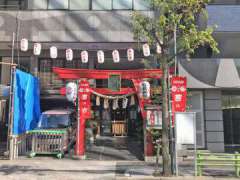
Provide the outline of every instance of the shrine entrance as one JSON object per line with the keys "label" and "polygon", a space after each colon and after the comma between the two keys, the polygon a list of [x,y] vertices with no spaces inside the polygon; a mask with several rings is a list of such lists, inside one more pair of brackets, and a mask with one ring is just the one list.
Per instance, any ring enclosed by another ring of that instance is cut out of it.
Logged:
{"label": "shrine entrance", "polygon": [[[160,79],[162,76],[162,71],[157,69],[142,70],[99,70],[79,69],[55,68],[52,70],[62,79],[69,81],[73,81],[77,82],[77,93],[78,125],[76,137],[76,142],[75,155],[86,158],[85,154],[92,159],[107,160],[115,159],[124,160],[133,160],[142,159],[138,154],[136,157],[129,155],[131,151],[136,153],[137,149],[144,156],[151,148],[146,141],[146,135],[144,132],[146,125],[146,113],[144,109],[144,105],[151,104],[151,100],[142,96],[140,92],[141,90],[141,84],[144,79]],[[86,138],[89,134],[88,130],[94,126],[96,133],[96,142],[90,146],[88,143],[88,139]],[[92,80],[97,80],[102,79],[108,80],[108,87],[97,87],[88,83]],[[121,80],[130,80],[131,85],[127,87],[121,87]],[[64,96],[68,91],[65,87],[60,90]],[[110,153],[109,157],[106,155]],[[140,139],[135,139],[140,137]]]}
{"label": "shrine entrance", "polygon": [[[143,131],[143,121],[140,112],[137,111],[137,105],[133,105],[128,107],[128,109],[119,108],[113,111],[111,103],[108,109],[101,108],[101,110],[93,110],[96,114],[95,118],[91,118],[94,119],[89,121],[86,124],[90,123],[94,121],[98,126],[97,131],[97,135],[95,139],[86,139],[86,151],[87,159],[96,160],[144,160]],[[98,113],[101,114],[98,119]],[[93,98],[94,103],[95,98]],[[121,104],[121,101],[118,103]],[[88,136],[88,134],[85,135]]]}

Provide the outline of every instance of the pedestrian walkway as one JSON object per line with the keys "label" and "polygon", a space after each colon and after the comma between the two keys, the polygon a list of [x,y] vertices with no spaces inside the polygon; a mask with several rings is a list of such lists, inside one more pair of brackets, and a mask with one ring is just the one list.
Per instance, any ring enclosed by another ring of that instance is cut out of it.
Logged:
{"label": "pedestrian walkway", "polygon": [[12,161],[4,160],[0,160],[0,180],[9,180],[7,179],[16,180],[60,180],[123,180],[127,179],[146,180],[154,179],[163,180],[194,180],[192,179],[201,180],[218,180],[216,179],[225,180],[238,180],[234,176],[234,172],[231,170],[226,171],[216,170],[207,171],[204,175],[210,175],[208,176],[198,177],[194,177],[194,172],[193,163],[189,162],[182,162],[179,170],[181,175],[178,177],[153,177],[152,174],[155,168],[154,164],[146,163],[142,161],[102,161],[80,160],[74,160],[66,158],[59,160],[53,157],[36,157],[32,159],[24,158],[17,160]]}

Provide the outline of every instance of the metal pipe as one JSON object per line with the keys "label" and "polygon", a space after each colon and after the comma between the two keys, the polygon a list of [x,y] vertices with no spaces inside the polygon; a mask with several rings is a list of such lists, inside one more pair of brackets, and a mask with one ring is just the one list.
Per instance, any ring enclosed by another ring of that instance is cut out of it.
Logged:
{"label": "metal pipe", "polygon": [[[8,138],[7,149],[9,153],[9,159],[12,160],[14,156],[13,153],[13,134],[12,130],[13,126],[13,88],[14,78],[15,66],[11,66],[10,75],[11,79],[10,80],[10,85],[9,102],[9,110],[8,127]],[[12,51],[11,60],[11,64],[14,64],[14,55],[15,37],[15,32],[13,32],[12,41]]]}

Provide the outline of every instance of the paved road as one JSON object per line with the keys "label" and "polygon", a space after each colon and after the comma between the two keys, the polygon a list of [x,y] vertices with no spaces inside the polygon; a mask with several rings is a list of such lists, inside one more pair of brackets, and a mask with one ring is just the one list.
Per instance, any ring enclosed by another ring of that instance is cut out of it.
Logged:
{"label": "paved road", "polygon": [[[25,159],[27,158],[12,161],[4,160],[0,160],[0,179],[3,180],[53,180],[98,180],[131,179],[143,179],[180,180],[186,180],[195,179],[192,175],[193,175],[193,169],[191,164],[187,163],[182,165],[180,171],[180,177],[165,178],[163,177],[153,177],[152,174],[154,170],[154,166],[146,163],[142,161],[100,161],[78,160],[74,160],[65,158],[61,160],[51,157],[36,157],[32,159]],[[212,175],[220,175],[220,177],[201,177],[195,178],[200,180],[227,179],[235,179],[231,170],[227,171],[221,171],[210,171],[206,173],[209,175],[212,173]]]}

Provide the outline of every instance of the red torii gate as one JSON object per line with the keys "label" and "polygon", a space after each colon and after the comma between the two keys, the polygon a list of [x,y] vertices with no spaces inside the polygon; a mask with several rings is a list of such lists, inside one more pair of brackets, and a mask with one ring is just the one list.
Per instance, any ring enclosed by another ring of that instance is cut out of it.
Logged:
{"label": "red torii gate", "polygon": [[[120,75],[121,79],[125,79],[132,80],[133,84],[134,84],[134,88],[122,88],[119,92],[108,90],[110,89],[104,88],[96,88],[92,89],[88,87],[90,90],[89,94],[93,90],[99,93],[104,94],[123,94],[136,93],[139,100],[140,110],[144,120],[146,118],[146,114],[144,110],[144,104],[149,102],[139,96],[139,87],[140,83],[144,78],[148,78],[159,79],[162,77],[162,70],[158,69],[149,69],[127,70],[103,70],[81,69],[75,69],[63,68],[53,67],[53,72],[57,74],[59,78],[67,80],[94,79],[108,79],[110,75]],[[87,118],[79,111],[78,128],[76,145],[75,154],[79,156],[84,156],[85,152],[85,122]],[[65,89],[63,88],[60,90],[61,94],[65,94]],[[81,98],[79,98],[78,104],[79,104],[83,103]],[[78,88],[78,94],[82,93],[79,90],[79,86]]]}

